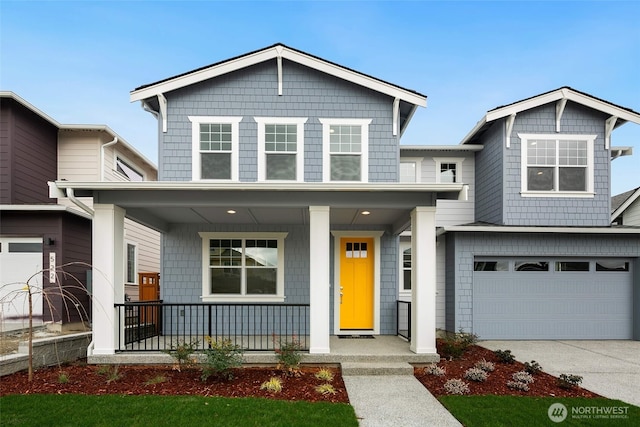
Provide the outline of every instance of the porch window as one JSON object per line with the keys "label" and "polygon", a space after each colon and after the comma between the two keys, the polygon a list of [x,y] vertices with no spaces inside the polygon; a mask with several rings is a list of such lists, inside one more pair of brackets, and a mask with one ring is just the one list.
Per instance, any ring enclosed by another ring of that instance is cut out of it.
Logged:
{"label": "porch window", "polygon": [[188,116],[192,124],[192,180],[225,180],[238,181],[239,173],[238,168],[239,158],[238,143],[239,123],[242,117],[214,117]]}
{"label": "porch window", "polygon": [[284,240],[287,233],[257,233],[245,236],[227,233],[199,233],[203,239],[203,301],[226,301],[251,300],[271,302],[284,300]]}
{"label": "porch window", "polygon": [[441,158],[437,157],[432,159],[436,162],[436,183],[458,183],[462,182],[462,164],[465,159],[463,158]]}
{"label": "porch window", "polygon": [[400,251],[399,282],[399,297],[410,297],[411,293],[411,277],[412,267],[411,246],[411,242],[401,242],[399,247]]}
{"label": "porch window", "polygon": [[255,117],[254,119],[258,124],[258,181],[304,181],[304,123],[308,120],[304,118],[271,118]]}
{"label": "porch window", "polygon": [[370,119],[319,119],[323,126],[323,181],[368,182],[368,125],[372,123]]}
{"label": "porch window", "polygon": [[137,284],[137,247],[135,244],[127,243],[126,246],[126,283],[131,284]]}
{"label": "porch window", "polygon": [[421,163],[424,158],[401,158],[400,161],[399,178],[399,182],[407,183],[414,182],[421,182]]}

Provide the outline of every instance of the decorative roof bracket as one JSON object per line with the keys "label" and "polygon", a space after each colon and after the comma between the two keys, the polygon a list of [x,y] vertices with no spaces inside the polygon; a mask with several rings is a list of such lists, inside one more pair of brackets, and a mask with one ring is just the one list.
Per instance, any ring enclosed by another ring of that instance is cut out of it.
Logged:
{"label": "decorative roof bracket", "polygon": [[162,123],[162,132],[165,133],[167,132],[167,101],[165,97],[162,93],[161,93],[157,95]]}
{"label": "decorative roof bracket", "polygon": [[393,104],[393,118],[392,133],[393,137],[398,135],[399,123],[399,106],[400,100],[399,98],[395,98]]}
{"label": "decorative roof bracket", "polygon": [[612,116],[606,120],[605,125],[605,149],[609,149],[610,145],[610,140],[611,134],[614,128],[617,121],[618,117],[614,116]]}
{"label": "decorative roof bracket", "polygon": [[514,113],[507,117],[505,124],[505,142],[506,148],[510,148],[510,141],[512,129],[515,121],[516,113]]}
{"label": "decorative roof bracket", "polygon": [[561,129],[560,125],[562,116],[567,102],[567,98],[563,96],[563,98],[557,101],[556,104],[556,132],[559,133]]}
{"label": "decorative roof bracket", "polygon": [[282,64],[282,58],[283,46],[279,45],[275,47],[276,53],[277,64],[278,82],[278,95],[281,96],[283,95],[283,91]]}

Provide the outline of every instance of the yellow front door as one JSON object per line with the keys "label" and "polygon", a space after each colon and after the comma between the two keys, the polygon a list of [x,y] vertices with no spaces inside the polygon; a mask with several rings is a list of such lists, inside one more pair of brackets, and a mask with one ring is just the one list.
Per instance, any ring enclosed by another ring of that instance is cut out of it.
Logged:
{"label": "yellow front door", "polygon": [[340,246],[340,330],[372,330],[374,325],[374,261],[373,238],[340,238]]}

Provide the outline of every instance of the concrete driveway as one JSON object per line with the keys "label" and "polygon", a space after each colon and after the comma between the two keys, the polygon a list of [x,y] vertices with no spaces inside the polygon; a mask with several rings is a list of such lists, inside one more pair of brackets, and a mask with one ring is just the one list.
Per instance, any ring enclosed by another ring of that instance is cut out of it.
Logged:
{"label": "concrete driveway", "polygon": [[540,364],[545,372],[555,376],[563,373],[583,376],[582,387],[608,398],[617,399],[640,407],[640,394],[639,390],[640,378],[640,341],[605,340],[601,341],[580,341],[568,340],[566,341],[480,341],[478,344],[491,350],[501,349],[511,351],[518,361],[523,362],[534,360]]}

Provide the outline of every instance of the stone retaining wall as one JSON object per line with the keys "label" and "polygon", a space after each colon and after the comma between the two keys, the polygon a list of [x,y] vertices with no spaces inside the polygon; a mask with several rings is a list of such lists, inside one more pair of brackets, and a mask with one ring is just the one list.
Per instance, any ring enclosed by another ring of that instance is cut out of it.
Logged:
{"label": "stone retaining wall", "polygon": [[[87,348],[91,340],[91,332],[85,332],[83,333],[71,334],[53,337],[42,338],[33,340],[33,369],[44,366],[51,366],[60,363],[65,363],[74,361],[83,358],[87,357]],[[2,356],[0,358],[0,376],[8,375],[19,371],[28,369],[28,342],[24,341],[19,344],[18,353]]]}

